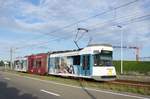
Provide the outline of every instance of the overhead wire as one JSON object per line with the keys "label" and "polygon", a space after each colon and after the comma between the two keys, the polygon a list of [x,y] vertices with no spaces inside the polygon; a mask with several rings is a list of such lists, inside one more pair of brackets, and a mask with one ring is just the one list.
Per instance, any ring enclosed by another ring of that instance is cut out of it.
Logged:
{"label": "overhead wire", "polygon": [[[57,40],[60,40],[65,38],[70,38],[70,35],[69,36],[68,35],[63,37],[58,37],[58,38],[53,39],[49,41],[41,42],[40,43],[39,42],[35,44],[30,44],[30,45],[23,46],[16,49],[25,48],[25,47],[31,47],[35,45],[42,45],[46,43],[49,43],[50,41],[57,41]],[[125,22],[136,21],[137,19],[139,19],[150,16],[150,14],[147,15],[141,16],[135,18],[130,19],[131,17],[129,18],[129,20],[126,21],[124,21],[117,24],[121,24],[122,23],[123,24],[124,23],[125,26]],[[89,32],[92,32],[94,29],[92,28],[92,29],[91,28]],[[104,27],[101,26],[99,27],[100,30],[100,27],[104,29]],[[94,34],[97,34],[97,33],[94,33]],[[108,27],[106,27],[107,29]],[[72,31],[72,32],[74,32]],[[133,22],[132,22],[133,23]],[[71,32],[71,31],[70,32]],[[99,33],[99,32],[98,32]]]}
{"label": "overhead wire", "polygon": [[[144,21],[145,19],[141,19],[141,18],[149,17],[150,15],[150,14],[142,16],[141,16],[134,18],[131,19],[123,22],[121,22],[125,25],[123,26],[128,25],[132,23]],[[64,39],[63,36],[62,38],[55,39],[53,40]],[[70,36],[66,36],[66,38],[70,38]],[[99,32],[95,33],[93,34],[98,34]],[[128,22],[130,23],[125,23]],[[140,18],[141,20],[139,20]],[[107,27],[106,26],[106,28],[107,28]],[[90,30],[90,32],[91,32],[91,31]],[[44,42],[43,41],[43,43],[44,43]]]}
{"label": "overhead wire", "polygon": [[[53,41],[60,40],[58,39],[63,39],[63,37],[58,38],[51,41]],[[47,42],[42,42],[45,43],[49,43],[49,41]],[[67,28],[66,26],[64,29]],[[55,32],[50,32],[52,33],[56,32],[54,31]],[[130,19],[129,23],[131,21]],[[137,1],[139,0],[135,0]],[[81,20],[81,22],[82,22],[82,21]],[[94,30],[94,29],[93,28],[93,30]],[[60,30],[59,29],[59,31],[60,31]],[[49,34],[49,33],[48,32],[48,34]],[[36,45],[36,44],[35,43],[35,45]]]}
{"label": "overhead wire", "polygon": [[[103,15],[109,12],[111,12],[118,9],[122,8],[134,3],[139,1],[140,0],[136,0],[126,3],[114,8],[115,9],[110,9],[105,11],[92,16],[88,17],[84,19],[82,19],[78,21],[71,24],[65,26],[59,29],[53,31],[49,33],[42,33],[43,35],[54,36],[55,38],[55,36],[51,34],[57,32],[58,32],[66,28],[68,28],[79,23],[84,22],[92,18],[96,18],[95,17]],[[35,39],[41,38],[41,37],[42,36],[38,37]]]}
{"label": "overhead wire", "polygon": [[[125,21],[118,23],[124,25],[122,26],[128,25],[133,23],[140,22],[145,20],[147,20],[142,18],[146,18],[150,17],[150,14],[148,14],[146,15],[141,16],[134,18],[130,19],[126,21]],[[98,34],[103,34],[99,32],[96,33],[94,33],[95,35]],[[109,27],[102,27],[100,28],[99,26],[99,29],[103,28],[104,29]],[[93,32],[91,31],[95,29],[90,29],[89,33],[90,32]],[[141,20],[140,21],[140,19],[141,19]],[[111,30],[111,32],[112,32],[112,31]],[[108,31],[108,33],[109,33],[109,32]]]}
{"label": "overhead wire", "polygon": [[[56,41],[61,40],[66,38],[70,38],[70,35],[66,35],[62,37],[58,37],[47,41],[35,43],[33,44],[29,44],[22,46],[16,48],[16,50],[28,47],[34,47],[36,45],[41,45],[49,43],[51,41]],[[70,31],[68,32],[74,32],[74,30]]]}

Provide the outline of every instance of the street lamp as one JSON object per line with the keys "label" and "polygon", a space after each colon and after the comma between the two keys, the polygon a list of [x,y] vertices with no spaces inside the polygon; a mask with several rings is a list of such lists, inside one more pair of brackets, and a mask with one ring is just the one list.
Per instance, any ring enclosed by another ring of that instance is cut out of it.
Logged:
{"label": "street lamp", "polygon": [[[123,74],[123,31],[121,31],[121,74]],[[117,25],[118,28],[122,29],[122,26],[121,25]]]}

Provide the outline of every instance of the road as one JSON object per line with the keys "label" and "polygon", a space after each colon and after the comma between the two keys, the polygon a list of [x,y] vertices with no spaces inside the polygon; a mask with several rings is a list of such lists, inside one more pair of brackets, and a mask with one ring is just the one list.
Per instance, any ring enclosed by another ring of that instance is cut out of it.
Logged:
{"label": "road", "polygon": [[82,87],[82,84],[81,87],[72,86],[59,83],[51,82],[53,81],[42,80],[40,79],[23,76],[17,75],[19,74],[14,74],[0,71],[0,99],[150,99],[150,97],[148,96],[144,96],[132,94],[127,94],[110,92],[110,91],[99,90],[87,88]]}

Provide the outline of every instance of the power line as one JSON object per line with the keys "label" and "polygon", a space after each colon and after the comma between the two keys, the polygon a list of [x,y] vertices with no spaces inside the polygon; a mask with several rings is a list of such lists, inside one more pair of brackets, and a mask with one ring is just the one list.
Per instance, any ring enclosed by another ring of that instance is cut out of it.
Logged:
{"label": "power line", "polygon": [[[146,20],[142,18],[145,18],[150,17],[150,14],[146,14],[148,15],[141,16],[134,18],[133,18],[129,20],[118,23],[118,24],[122,24],[123,26],[127,25],[138,22],[140,22]],[[90,31],[88,32],[91,32],[95,30],[93,29],[89,29]],[[104,27],[99,28],[101,27],[98,28],[101,29],[102,28],[103,30],[106,26]],[[98,33],[93,33],[96,34],[100,34],[100,32],[96,32]],[[141,19],[141,20],[140,21],[140,19]]]}
{"label": "power line", "polygon": [[[47,43],[49,43],[51,41],[55,41],[66,38],[70,38],[70,36],[66,36],[62,37],[58,37],[49,41],[40,42],[39,44],[39,42],[35,44],[29,44],[28,46],[28,44],[24,46],[18,47],[16,48],[19,49],[26,48],[27,47],[31,47],[35,45],[41,45]],[[139,19],[144,18],[150,16],[150,14],[142,16],[141,16],[127,20],[127,21],[124,21],[117,24],[124,24],[125,25],[125,23],[123,22],[126,22],[127,25],[127,22],[131,22],[131,20],[133,24],[134,22],[135,21]],[[89,29],[90,31],[88,32],[92,32],[95,28],[93,29]],[[105,28],[101,26],[99,26],[102,28]],[[72,32],[74,31],[69,31]],[[139,22],[138,20],[137,22]],[[106,26],[105,25],[105,27],[106,27]],[[99,29],[100,29],[100,28],[99,27]]]}
{"label": "power line", "polygon": [[[67,28],[71,26],[79,23],[84,22],[92,18],[103,15],[109,12],[111,12],[118,9],[125,7],[138,1],[140,0],[135,0],[127,3],[114,8],[115,9],[110,9],[106,11],[100,13],[87,18],[83,19],[80,20],[71,24],[67,25],[61,28],[64,28],[62,29]],[[54,30],[54,32],[55,32],[55,31]]]}
{"label": "power line", "polygon": [[[49,43],[51,41],[56,41],[61,40],[66,38],[70,38],[70,34],[69,36],[67,35],[66,35],[62,37],[58,37],[54,39],[52,39],[48,41],[40,42],[33,44],[29,44],[22,46],[16,48],[16,50],[28,47],[33,47],[35,45],[40,45],[40,46],[44,44]],[[69,31],[72,32],[74,31]]]}
{"label": "power line", "polygon": [[[55,37],[56,36],[51,34],[57,32],[58,32],[66,28],[68,28],[79,23],[84,22],[92,18],[94,18],[105,14],[109,12],[111,12],[118,9],[128,6],[139,1],[140,0],[135,0],[130,2],[129,2],[114,8],[115,9],[110,9],[105,11],[92,16],[85,18],[71,24],[65,26],[59,29],[52,31],[49,33],[42,33],[42,34]],[[41,36],[36,38],[35,39],[41,38]]]}
{"label": "power line", "polygon": [[[133,14],[132,16],[129,17],[129,16],[125,17],[123,16],[123,17],[120,17],[116,19],[116,10],[115,10],[115,18],[103,22],[103,23],[99,23],[89,26],[85,28],[93,27],[93,26],[102,25],[102,26],[105,26],[106,25],[107,26],[107,25],[111,25],[110,22],[115,22],[117,20],[118,21],[118,20],[124,19],[125,20],[124,18],[126,18],[126,19],[134,18],[135,17],[135,15],[139,13],[139,11],[136,11],[137,12],[131,13]],[[92,30],[95,29],[94,27]],[[91,28],[90,31],[91,31]],[[134,16],[133,15],[134,15]],[[132,16],[133,16],[133,17]],[[118,23],[119,23],[119,22]]]}
{"label": "power line", "polygon": [[[109,24],[109,22],[111,22],[112,21],[113,22],[113,19],[108,21],[101,24],[102,26],[100,26],[95,28],[89,29],[91,33],[91,31],[93,31],[98,28],[100,29],[100,27],[103,28],[112,24]],[[28,47],[39,44],[40,45],[41,43],[37,43],[37,44],[27,44],[27,45],[18,48],[25,48],[27,46]],[[123,18],[130,19],[128,20],[130,22],[131,19],[133,21],[133,19],[136,19],[131,17],[121,17],[119,19],[123,19]],[[56,41],[60,39],[63,39],[64,37],[58,37],[55,39],[50,40],[50,41]],[[43,45],[44,43],[49,43],[49,41],[46,41],[46,42],[42,42]],[[89,26],[85,28],[90,28],[91,26]],[[91,25],[94,26],[99,24]],[[141,16],[137,18],[142,18]],[[120,24],[120,23],[123,23],[124,21],[123,22],[117,23]],[[73,32],[73,31],[69,31],[69,32]],[[79,37],[84,36],[82,35]],[[147,16],[144,16],[144,17],[147,17]],[[132,19],[131,18],[132,18]],[[117,19],[118,20],[118,19]],[[126,21],[125,21],[126,22]]]}
{"label": "power line", "polygon": [[[132,17],[134,18],[130,17],[126,17],[126,19],[127,21],[118,22],[116,25],[120,24],[119,25],[121,24],[124,25],[128,23],[126,22],[138,21],[138,19],[140,19],[145,18],[150,16],[150,14],[146,14],[148,15],[145,15],[137,17]],[[100,29],[105,27],[110,25],[112,24],[110,24],[106,22],[102,24],[103,25],[95,28],[90,29],[89,28],[90,32],[97,29],[97,28]],[[117,18],[117,20],[118,20],[118,19]],[[113,21],[112,20],[112,22],[113,22]],[[96,23],[96,25],[97,25],[97,24]],[[101,27],[102,28],[100,28],[100,27]]]}
{"label": "power line", "polygon": [[[138,20],[137,19],[143,18],[149,16],[150,16],[150,14],[149,14],[147,15],[146,15],[138,17],[132,19],[132,22],[128,21],[130,20],[124,22],[131,22],[127,24],[124,25],[127,25],[135,22],[140,22],[146,19]],[[63,37],[51,40],[52,41],[56,41],[61,39],[65,39],[66,38],[67,39],[71,37],[69,36],[65,36]],[[48,43],[50,42],[48,42],[41,42],[40,44],[40,48],[43,44]],[[39,43],[35,44],[29,46],[39,45]],[[134,19],[135,21],[133,21]],[[137,20],[138,21],[136,21],[136,20]],[[41,44],[42,44],[42,45],[41,46]],[[25,47],[25,46],[24,45],[24,47]],[[26,47],[27,47],[27,46],[26,45]]]}
{"label": "power line", "polygon": [[[150,14],[147,15],[141,16],[134,18],[131,19],[120,23],[119,24],[123,23],[122,24],[126,25],[136,22],[140,22],[146,19],[138,20],[142,18],[149,17],[150,15]],[[56,39],[50,40],[52,41],[56,41],[60,39],[65,39],[63,38],[65,37],[66,38],[70,38],[70,36],[65,36],[63,37],[60,38],[60,37]],[[31,45],[30,46],[36,45],[40,45],[45,43],[49,43],[49,41],[45,41],[47,42],[43,42]],[[91,28],[90,31],[88,32],[91,32]],[[125,23],[124,24],[124,22],[125,22]],[[126,23],[127,22],[129,23]],[[96,32],[96,34],[97,34],[97,33]]]}
{"label": "power line", "polygon": [[[130,2],[121,6],[115,8],[113,9],[118,9],[126,6],[136,2],[140,0],[136,0],[131,2]],[[91,17],[94,17],[105,14],[106,13],[108,12],[105,12],[104,14],[104,12],[100,14],[98,14],[94,16]],[[79,23],[82,22],[83,22],[83,20],[79,20],[81,21],[76,21],[78,22],[74,23],[73,24],[77,24],[79,22]],[[65,28],[72,26],[71,25],[71,24],[69,25],[62,28]],[[57,31],[53,31],[52,33],[56,32]],[[57,40],[62,38],[60,38],[56,39]],[[45,43],[49,43],[47,42],[42,42]],[[87,18],[87,20],[89,19],[91,18]],[[56,40],[55,39],[53,40],[54,41]],[[59,31],[61,30],[56,30]],[[50,33],[45,33],[48,34]],[[111,9],[110,11],[112,11]],[[32,45],[31,44],[31,46],[32,46]]]}

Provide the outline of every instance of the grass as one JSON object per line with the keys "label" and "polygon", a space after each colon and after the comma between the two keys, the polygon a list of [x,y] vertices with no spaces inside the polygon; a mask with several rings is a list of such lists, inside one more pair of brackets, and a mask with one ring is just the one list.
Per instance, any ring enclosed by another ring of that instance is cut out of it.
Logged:
{"label": "grass", "polygon": [[[140,61],[141,62],[133,61],[123,61],[123,69],[125,74],[139,74],[150,75],[150,62],[146,62]],[[113,65],[114,65],[118,74],[120,73],[120,61],[113,61]]]}
{"label": "grass", "polygon": [[127,92],[139,94],[144,95],[150,95],[150,87],[141,87],[133,86],[113,84],[102,82],[94,82],[90,80],[80,79],[73,79],[60,77],[52,76],[43,76],[31,74],[16,72],[12,72],[15,73],[16,73],[22,76],[27,76],[37,78],[44,80],[53,81],[59,83],[61,83],[69,85],[78,86],[84,88],[84,87],[89,88],[100,89],[107,90],[111,90],[117,92]]}

